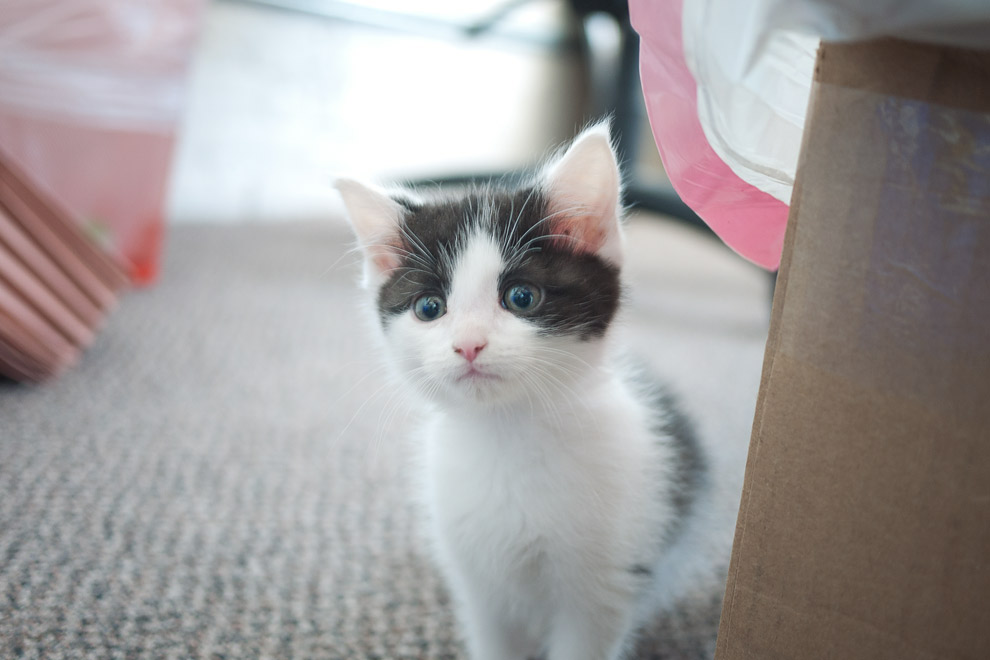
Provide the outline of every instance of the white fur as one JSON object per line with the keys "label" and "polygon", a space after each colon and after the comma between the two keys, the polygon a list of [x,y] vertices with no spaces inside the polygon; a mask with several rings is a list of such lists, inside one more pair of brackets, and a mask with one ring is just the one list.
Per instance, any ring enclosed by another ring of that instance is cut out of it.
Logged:
{"label": "white fur", "polygon": [[[683,532],[672,544],[664,541],[677,513],[664,488],[673,480],[674,446],[651,430],[651,410],[625,376],[610,343],[610,335],[589,339],[545,336],[501,306],[497,280],[505,264],[497,244],[480,228],[458,249],[445,315],[431,322],[419,321],[411,310],[390,320],[384,331],[391,362],[428,404],[428,423],[421,433],[419,481],[437,558],[455,598],[473,660],[521,660],[546,654],[547,660],[616,660],[629,648],[634,630],[694,586],[710,583],[719,565],[707,550],[723,553],[727,534],[711,532],[703,507],[679,529]],[[621,264],[622,235],[618,217],[618,176],[606,133],[595,128],[546,170],[546,186],[565,193],[561,204],[594,210],[603,226],[579,229],[605,259]],[[346,194],[361,200],[362,208],[389,207],[364,190],[351,187]],[[472,365],[453,349],[467,342],[485,346]],[[373,222],[373,231],[356,230],[366,245],[384,241]],[[607,179],[604,186],[590,185],[583,172]],[[379,280],[385,273],[380,260],[369,266]],[[631,569],[648,566],[652,579]],[[582,189],[592,193],[580,200]]]}
{"label": "white fur", "polygon": [[[497,305],[498,252],[490,241],[479,235],[469,244],[455,272],[446,317],[424,324],[410,314],[391,324],[387,337],[408,377],[437,402],[422,437],[421,485],[439,562],[457,599],[473,659],[488,660],[535,657],[546,650],[548,660],[617,659],[630,640],[630,632],[646,619],[660,602],[652,585],[630,571],[640,564],[661,572],[662,536],[675,512],[661,490],[671,478],[672,448],[650,432],[649,411],[607,359],[607,341],[537,337],[533,328]],[[449,346],[465,333],[477,333],[489,343],[476,360],[478,367],[501,378],[497,381],[457,382],[467,365]]]}

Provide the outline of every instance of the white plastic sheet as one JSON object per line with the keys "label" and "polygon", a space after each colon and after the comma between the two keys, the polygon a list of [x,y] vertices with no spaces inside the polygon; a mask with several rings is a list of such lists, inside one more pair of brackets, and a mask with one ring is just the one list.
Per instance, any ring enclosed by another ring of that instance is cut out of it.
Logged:
{"label": "white plastic sheet", "polygon": [[[641,77],[655,138],[676,191],[728,244],[744,256],[765,267],[774,269],[779,261],[786,216],[797,163],[818,40],[843,41],[871,39],[885,36],[959,47],[990,49],[990,0],[746,0],[630,0],[633,23],[641,37]],[[767,196],[782,204],[783,208],[767,200]]]}

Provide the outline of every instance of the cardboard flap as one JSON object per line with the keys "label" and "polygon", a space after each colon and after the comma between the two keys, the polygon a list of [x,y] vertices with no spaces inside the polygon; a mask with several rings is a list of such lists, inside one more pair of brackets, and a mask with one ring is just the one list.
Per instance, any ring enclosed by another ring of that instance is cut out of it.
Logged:
{"label": "cardboard flap", "polygon": [[990,658],[990,349],[990,54],[888,41],[822,46],[791,210],[716,655],[721,660],[741,658]]}

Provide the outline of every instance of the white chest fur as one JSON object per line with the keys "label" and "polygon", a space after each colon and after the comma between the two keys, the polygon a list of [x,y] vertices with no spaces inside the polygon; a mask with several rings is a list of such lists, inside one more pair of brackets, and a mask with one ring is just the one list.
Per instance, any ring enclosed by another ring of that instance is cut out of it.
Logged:
{"label": "white chest fur", "polygon": [[[655,563],[666,521],[674,514],[662,490],[672,449],[650,433],[647,412],[617,381],[602,386],[555,415],[522,406],[510,414],[504,411],[479,414],[442,412],[429,428],[424,443],[423,486],[439,559],[468,619],[500,621],[504,628],[496,636],[529,645],[519,652],[542,652],[540,645],[568,615],[567,609],[595,603],[594,609],[621,612],[615,625],[629,627],[630,605],[647,585],[635,569]],[[610,657],[605,649],[598,657]],[[472,634],[484,638],[485,631]]]}

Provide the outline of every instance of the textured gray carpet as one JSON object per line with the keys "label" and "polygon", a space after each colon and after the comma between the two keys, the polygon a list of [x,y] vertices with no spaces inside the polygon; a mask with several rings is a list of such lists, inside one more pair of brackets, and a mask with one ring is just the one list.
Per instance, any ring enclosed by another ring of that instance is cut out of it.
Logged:
{"label": "textured gray carpet", "polygon": [[[178,226],[171,233],[164,277],[155,288],[129,293],[81,364],[57,382],[35,388],[0,382],[0,658],[462,658],[463,654],[445,591],[425,552],[407,490],[402,433],[409,423],[409,410],[388,392],[357,306],[355,258],[344,255],[349,237],[338,223],[226,227]],[[672,256],[654,258],[667,239],[645,230],[637,248],[643,255],[639,278],[652,278],[657,267],[682,274],[653,297],[631,293],[632,305],[641,309],[641,343],[657,345],[656,360],[685,364],[684,389],[700,411],[716,404],[701,426],[747,435],[766,327],[764,280],[719,251],[697,278],[683,272],[684,262],[715,248],[679,242]],[[659,623],[654,639],[641,644],[643,658],[702,658],[712,649],[721,593],[712,593]],[[666,323],[674,340],[657,342],[652,327]],[[698,290],[684,296],[685,281]]]}

